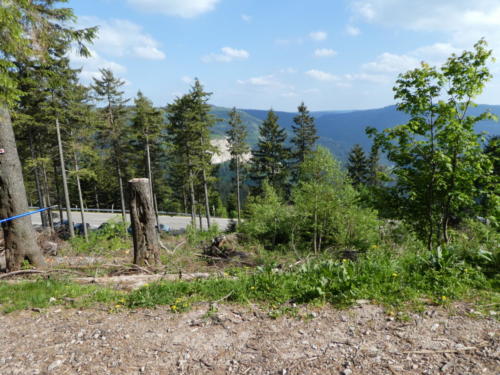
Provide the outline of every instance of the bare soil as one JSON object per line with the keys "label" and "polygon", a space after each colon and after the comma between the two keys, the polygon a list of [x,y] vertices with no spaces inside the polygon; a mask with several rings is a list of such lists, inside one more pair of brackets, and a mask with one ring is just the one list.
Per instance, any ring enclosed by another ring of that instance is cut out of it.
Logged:
{"label": "bare soil", "polygon": [[402,320],[389,316],[382,307],[364,303],[346,310],[337,310],[330,307],[300,309],[301,318],[286,316],[273,319],[261,308],[230,305],[220,305],[216,313],[208,314],[209,307],[206,303],[186,313],[174,314],[166,307],[149,310],[121,310],[117,312],[95,309],[82,310],[53,308],[39,312],[23,311],[0,316],[0,374],[212,374],[410,374],[500,374],[500,323],[491,316],[472,317],[470,308],[462,303],[446,308],[430,306],[423,314],[411,314]]}

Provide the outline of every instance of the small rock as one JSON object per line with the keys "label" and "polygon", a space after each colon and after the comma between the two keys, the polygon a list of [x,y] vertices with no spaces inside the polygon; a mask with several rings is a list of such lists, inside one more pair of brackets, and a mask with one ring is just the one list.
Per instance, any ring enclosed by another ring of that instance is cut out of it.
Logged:
{"label": "small rock", "polygon": [[48,372],[51,372],[62,365],[63,361],[64,360],[57,360],[53,362],[48,366]]}
{"label": "small rock", "polygon": [[435,332],[439,327],[439,325],[440,324],[436,323],[432,325],[431,330],[433,332]]}
{"label": "small rock", "polygon": [[352,374],[352,370],[348,368],[342,371],[342,375],[350,375]]}
{"label": "small rock", "polygon": [[360,305],[365,304],[369,304],[370,302],[370,300],[362,299],[358,299],[360,300],[356,300],[356,303]]}
{"label": "small rock", "polygon": [[49,303],[51,303],[56,302],[56,298],[52,297],[49,298]]}
{"label": "small rock", "polygon": [[446,372],[453,364],[453,362],[451,361],[447,363],[441,367],[441,371],[444,372]]}

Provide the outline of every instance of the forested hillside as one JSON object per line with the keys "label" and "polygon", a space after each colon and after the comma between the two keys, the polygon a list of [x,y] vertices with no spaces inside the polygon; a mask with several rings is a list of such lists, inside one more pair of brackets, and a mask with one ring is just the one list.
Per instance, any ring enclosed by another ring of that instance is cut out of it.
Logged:
{"label": "forested hillside", "polygon": [[[349,150],[356,144],[361,144],[365,151],[369,150],[371,142],[365,131],[368,126],[381,130],[408,122],[409,116],[403,112],[397,110],[396,105],[381,108],[365,110],[341,111],[310,111],[316,120],[316,125],[319,137],[318,143],[326,147],[340,159],[346,161]],[[240,109],[249,128],[249,143],[254,144],[257,139],[258,124],[266,118],[267,110]],[[492,119],[486,119],[477,123],[475,127],[477,132],[485,132],[490,135],[500,135],[500,123]],[[483,112],[488,111],[500,117],[500,105],[490,105],[481,104],[470,109],[468,113],[475,116]],[[291,127],[296,113],[275,111],[279,118],[279,123],[291,135]],[[227,114],[230,109],[215,106],[212,112],[222,119],[227,119]],[[214,126],[214,134],[218,136],[223,135],[228,123],[224,122]]]}

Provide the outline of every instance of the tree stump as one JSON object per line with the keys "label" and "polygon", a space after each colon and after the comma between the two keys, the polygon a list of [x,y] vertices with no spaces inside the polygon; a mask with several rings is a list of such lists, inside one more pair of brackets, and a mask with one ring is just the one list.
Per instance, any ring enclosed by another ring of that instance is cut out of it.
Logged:
{"label": "tree stump", "polygon": [[136,178],[129,181],[130,202],[130,215],[132,226],[132,230],[134,249],[134,264],[142,266],[153,266],[159,263],[160,244],[159,244],[158,233],[155,226],[156,222],[154,207],[148,178]]}

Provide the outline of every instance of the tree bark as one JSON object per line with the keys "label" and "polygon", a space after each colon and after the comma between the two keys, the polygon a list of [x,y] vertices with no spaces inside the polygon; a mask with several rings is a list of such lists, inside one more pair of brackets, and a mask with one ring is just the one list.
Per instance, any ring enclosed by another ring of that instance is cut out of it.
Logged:
{"label": "tree bark", "polygon": [[117,169],[119,184],[120,196],[121,208],[122,220],[125,224],[126,220],[125,197],[123,184],[123,180],[122,175],[121,166],[119,162],[117,162]]}
{"label": "tree bark", "polygon": [[54,158],[53,165],[54,177],[54,181],[56,188],[57,199],[58,203],[58,207],[60,218],[60,222],[62,225],[63,219],[63,206],[61,194],[57,177],[58,176],[56,163]]}
{"label": "tree bark", "polygon": [[210,218],[210,211],[209,202],[208,187],[206,173],[205,169],[203,169],[202,173],[204,189],[205,206],[207,222],[207,228],[209,229],[211,225]]}
{"label": "tree bark", "polygon": [[134,264],[140,265],[153,266],[159,263],[160,246],[157,232],[155,228],[155,219],[153,203],[149,181],[147,178],[137,178],[129,181],[130,198],[129,202],[130,206],[130,214],[133,232],[134,256]]}
{"label": "tree bark", "polygon": [[237,200],[237,211],[238,225],[242,224],[241,223],[241,206],[240,187],[240,174],[239,157],[237,154],[236,159],[236,174]]}
{"label": "tree bark", "polygon": [[194,188],[193,174],[190,168],[189,175],[189,187],[190,193],[191,213],[191,222],[194,229],[196,229],[196,204]]}
{"label": "tree bark", "polygon": [[[28,211],[28,206],[21,165],[16,147],[15,138],[10,117],[8,110],[5,106],[0,105],[0,148],[4,149],[5,153],[0,155],[0,218],[5,218],[21,214]],[[6,268],[8,272],[19,270],[21,268],[23,260],[27,259],[36,267],[45,267],[45,261],[40,249],[37,244],[30,216],[21,218],[1,224],[4,233],[6,261]]]}
{"label": "tree bark", "polygon": [[156,221],[158,232],[160,231],[159,219],[157,203],[154,191],[152,174],[151,161],[150,153],[149,140],[146,134],[146,148],[147,168],[147,173],[150,183],[151,196],[153,200],[154,209]]}
{"label": "tree bark", "polygon": [[88,242],[88,232],[85,219],[84,206],[83,198],[80,180],[79,173],[79,169],[78,158],[76,152],[74,154],[74,159],[76,175],[77,188],[78,192],[80,208],[81,217],[84,236],[86,241]]}
{"label": "tree bark", "polygon": [[[40,181],[39,172],[38,166],[34,166],[34,172],[35,182],[37,194],[39,208],[44,208],[45,204],[43,195],[42,188]],[[29,136],[29,140],[31,156],[33,161],[35,161],[36,157],[33,144],[32,134],[30,131]],[[47,211],[43,211],[41,214],[41,221],[44,228],[48,227],[48,222]]]}
{"label": "tree bark", "polygon": [[60,131],[60,127],[58,118],[56,116],[56,127],[58,146],[60,159],[61,173],[63,184],[64,197],[65,201],[67,218],[70,237],[75,237],[73,222],[71,212],[71,207],[68,188],[64,157],[61,136]]}
{"label": "tree bark", "polygon": [[[45,166],[42,165],[43,185],[42,193],[44,198],[43,201],[46,207],[52,207],[51,201],[49,187],[47,175],[46,171]],[[54,228],[53,216],[52,215],[52,210],[49,208],[48,213],[48,221],[50,228],[51,232],[53,232]]]}

